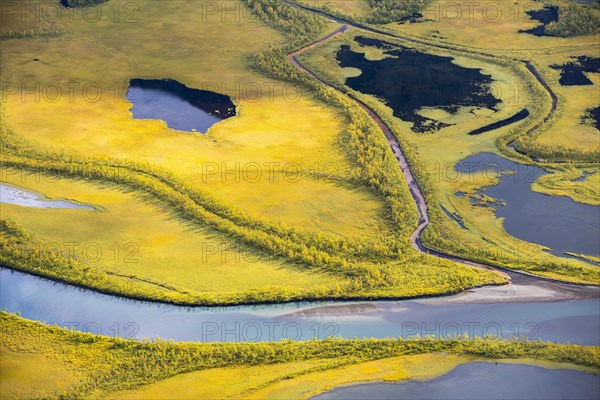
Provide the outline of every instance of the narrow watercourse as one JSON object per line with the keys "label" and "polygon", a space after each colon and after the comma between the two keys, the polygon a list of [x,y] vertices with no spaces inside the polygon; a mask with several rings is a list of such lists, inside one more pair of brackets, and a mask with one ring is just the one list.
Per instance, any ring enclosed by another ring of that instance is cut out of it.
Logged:
{"label": "narrow watercourse", "polygon": [[[350,27],[396,39],[429,47],[464,53],[468,55],[482,56],[488,58],[496,59],[499,57],[487,52],[465,49],[449,45],[436,43],[422,39],[395,34],[363,24],[351,22],[305,5],[296,3],[290,0],[280,0],[284,3],[290,6],[298,8],[320,15],[346,27]],[[532,127],[525,131],[524,135],[528,136],[539,129],[552,118],[557,109],[558,103],[558,97],[544,78],[530,61],[516,58],[511,61],[523,63],[527,70],[543,88],[547,92],[551,99],[551,108],[541,121]],[[529,158],[532,162],[542,162],[539,158],[530,155],[515,148],[514,144],[517,138],[515,138],[507,144],[508,148],[522,156]],[[309,45],[300,50],[304,50],[313,47]],[[318,44],[323,41],[320,40],[314,43]],[[298,54],[297,51],[292,54]]]}
{"label": "narrow watercourse", "polygon": [[[541,302],[546,302],[546,309],[556,309],[560,304],[576,309],[581,308],[569,300],[584,300],[591,310],[597,305],[598,287],[571,284],[481,264],[426,248],[421,241],[420,236],[429,223],[428,210],[421,190],[402,151],[400,144],[389,128],[374,111],[349,93],[344,93],[359,104],[380,128],[385,135],[403,173],[406,179],[420,215],[419,225],[411,235],[411,244],[418,251],[474,267],[496,270],[510,278],[512,284],[501,287],[487,287],[469,291],[454,300],[447,297],[440,297],[432,300],[445,307],[446,304],[457,304],[464,310],[464,301],[479,304],[514,303],[528,303],[532,305]],[[395,303],[372,301],[359,304],[339,303],[335,305],[333,315],[346,314],[345,308],[349,309],[352,316],[364,314],[367,319],[372,316],[368,309],[372,307],[376,307],[375,313],[380,312],[379,308],[396,307]],[[67,321],[59,314],[54,316],[61,319],[53,319],[48,312],[52,311],[37,300],[21,295],[10,296],[6,299],[15,300],[15,308],[9,306],[9,310],[18,311],[20,307],[28,303],[36,307],[42,306],[43,310],[37,308],[35,317],[24,312],[25,317],[45,321]],[[343,23],[340,28],[323,38],[288,55],[288,60],[300,69],[325,85],[330,86],[296,59],[297,55],[336,36],[356,27]],[[302,319],[307,315],[331,316],[331,303],[323,306],[318,302],[308,302],[299,306],[290,304],[291,308],[285,315],[297,315],[298,310],[307,307],[310,311],[300,310]],[[146,308],[149,302],[137,302],[113,296],[102,295],[95,292],[81,291],[94,298],[99,296],[102,303],[137,304]],[[26,274],[13,273],[13,277],[26,289],[35,281],[39,285],[50,290],[52,283]],[[235,318],[236,311],[247,312],[251,307],[229,308],[223,309],[225,318]],[[162,305],[155,304],[160,311],[147,320],[140,322],[158,321],[165,310]],[[71,300],[75,289],[70,285],[61,289]],[[569,311],[564,315],[552,316],[552,320],[559,318],[580,318]],[[149,175],[171,186],[173,182],[156,174]],[[581,338],[580,343],[596,343],[597,337]],[[368,321],[365,327],[367,336],[372,334],[372,323]],[[416,314],[423,318],[427,315],[422,308],[415,308]],[[179,337],[175,340],[203,340],[196,337]],[[144,170],[129,166],[132,171],[147,174]],[[5,274],[6,289],[20,285],[9,285]],[[185,307],[163,306],[184,311]],[[362,312],[356,308],[364,305],[368,310]],[[141,310],[136,309],[128,315],[137,315]],[[95,303],[96,299],[78,303],[84,306],[89,301]],[[561,339],[551,335],[542,339]],[[85,316],[87,311],[82,307],[80,315]],[[593,323],[594,319],[587,318],[585,324]],[[410,308],[411,302],[399,306]],[[351,328],[348,334],[355,335],[356,331]],[[540,311],[535,311],[528,315],[538,315]],[[201,312],[202,308],[192,308]],[[151,337],[153,332],[145,332]],[[539,296],[540,291],[545,293]],[[288,318],[282,315],[278,317]]]}
{"label": "narrow watercourse", "polygon": [[[323,16],[341,25],[338,29],[326,36],[291,53],[287,57],[289,62],[324,85],[334,90],[339,91],[353,100],[362,108],[383,132],[406,180],[411,194],[415,201],[419,216],[419,222],[417,227],[410,237],[411,244],[417,251],[472,267],[490,269],[502,273],[513,283],[520,281],[525,277],[534,277],[542,281],[553,281],[561,285],[571,285],[575,288],[580,287],[583,292],[588,292],[591,287],[587,285],[567,284],[548,278],[542,277],[524,272],[518,272],[504,268],[487,265],[452,255],[426,247],[421,240],[421,235],[429,223],[428,208],[422,191],[418,184],[404,155],[400,144],[390,128],[379,116],[376,112],[350,92],[339,88],[334,87],[325,81],[298,60],[297,56],[314,47],[324,43],[352,28],[428,46],[448,50],[465,52],[481,56],[496,58],[492,54],[481,52],[468,51],[428,42],[421,40],[393,34],[365,25],[344,20],[316,9],[287,0],[281,0],[284,4]],[[549,94],[552,100],[552,105],[548,114],[537,124],[526,131],[527,136],[541,127],[553,116],[558,104],[558,98],[536,68],[528,60],[518,60],[524,63],[527,69]],[[508,145],[513,149],[514,140]]]}

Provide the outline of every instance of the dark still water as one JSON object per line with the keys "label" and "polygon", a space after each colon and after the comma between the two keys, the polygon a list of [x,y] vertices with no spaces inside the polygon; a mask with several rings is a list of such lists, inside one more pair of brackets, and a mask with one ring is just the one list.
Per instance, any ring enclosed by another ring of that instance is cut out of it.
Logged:
{"label": "dark still water", "polygon": [[499,184],[482,189],[481,193],[504,202],[506,205],[496,205],[496,215],[500,218],[505,218],[504,227],[509,234],[523,240],[546,246],[552,249],[552,253],[560,256],[565,252],[593,255],[600,255],[600,207],[578,203],[568,197],[544,195],[531,190],[531,184],[548,172],[538,167],[517,163],[491,153],[481,153],[467,158],[457,164],[456,169],[465,180],[465,174],[484,170],[491,177],[496,175],[499,171],[504,171]]}
{"label": "dark still water", "polygon": [[364,53],[352,51],[348,45],[342,45],[336,56],[340,67],[353,67],[362,71],[361,75],[346,79],[346,84],[353,89],[363,93],[373,95],[383,100],[392,109],[395,116],[405,121],[413,122],[413,130],[417,132],[434,131],[448,125],[417,114],[420,108],[427,107],[439,108],[454,114],[461,107],[476,107],[494,109],[501,102],[490,93],[491,76],[483,74],[479,68],[466,68],[454,64],[451,57],[444,57],[420,52],[412,49],[365,37],[358,37],[354,40],[362,46],[370,46],[384,49],[388,57],[381,60],[372,61],[367,59]]}
{"label": "dark still water", "polygon": [[595,107],[587,109],[582,119],[582,123],[586,123],[590,125],[595,127],[596,129],[600,130],[600,105],[599,107]]}
{"label": "dark still water", "polygon": [[559,83],[564,86],[578,86],[593,85],[593,83],[586,74],[589,73],[596,73],[600,72],[600,58],[597,58],[585,56],[580,56],[576,57],[570,57],[575,61],[570,61],[562,65],[550,65],[550,67],[561,71],[561,76],[559,80]]}
{"label": "dark still water", "polygon": [[476,135],[497,129],[511,124],[522,120],[526,118],[530,115],[529,111],[526,109],[524,109],[512,116],[503,120],[499,121],[493,123],[474,130],[468,133],[470,135]]}
{"label": "dark still water", "polygon": [[135,119],[157,119],[165,121],[169,128],[178,130],[191,132],[195,131],[204,133],[213,125],[222,120],[236,115],[236,107],[228,96],[209,91],[190,88],[176,81],[167,79],[159,80],[132,79],[126,97],[133,105],[131,111]]}
{"label": "dark still water", "polygon": [[541,23],[541,24],[533,28],[526,30],[520,30],[519,33],[525,33],[534,35],[539,37],[544,36],[551,36],[545,33],[546,26],[550,23],[558,20],[559,14],[559,7],[551,5],[544,5],[543,9],[537,10],[530,10],[525,12],[533,19],[537,21]]}
{"label": "dark still water", "polygon": [[337,388],[311,398],[312,400],[353,399],[367,400],[418,399],[426,400],[485,399],[493,400],[542,399],[546,400],[561,399],[575,399],[579,400],[600,398],[600,376],[577,371],[564,369],[554,370],[529,365],[477,362],[460,365],[444,376],[426,382],[410,381],[403,383],[371,383]]}

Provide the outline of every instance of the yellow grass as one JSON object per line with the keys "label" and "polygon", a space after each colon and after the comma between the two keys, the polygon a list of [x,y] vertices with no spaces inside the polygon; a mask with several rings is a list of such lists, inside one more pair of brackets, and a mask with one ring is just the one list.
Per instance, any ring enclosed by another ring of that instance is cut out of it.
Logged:
{"label": "yellow grass", "polygon": [[[110,8],[104,4],[102,21],[92,23],[77,17],[71,22],[63,18],[59,23],[71,31],[71,35],[53,39],[24,39],[3,41],[4,68],[11,83],[6,91],[6,122],[19,134],[43,146],[59,147],[70,153],[101,158],[109,157],[146,162],[174,173],[180,178],[259,218],[344,236],[374,236],[390,228],[383,219],[383,203],[371,194],[347,184],[340,185],[314,177],[313,172],[328,172],[343,180],[348,177],[349,164],[339,142],[339,136],[347,123],[334,109],[327,107],[297,87],[267,78],[248,69],[247,57],[265,49],[268,44],[282,41],[280,34],[254,21],[240,2],[230,1],[217,5],[238,10],[238,15],[220,13],[207,15],[193,2],[175,0],[167,2],[141,1],[136,16],[138,23],[115,22]],[[129,110],[132,106],[125,98],[126,84],[132,78],[173,78],[191,87],[218,91],[231,95],[240,115],[214,125],[206,136],[168,129],[164,122],[153,120],[134,120]],[[239,184],[230,180],[206,184],[206,170],[216,164],[222,170],[262,169],[265,176],[272,170],[302,170],[302,179],[288,184],[263,185],[246,181]],[[92,103],[96,87],[102,87],[102,95]],[[40,96],[22,91],[22,84]],[[70,96],[69,82],[74,83],[73,97]],[[149,35],[153,30],[161,34]]]}
{"label": "yellow grass", "polygon": [[[133,391],[117,393],[114,398],[141,399],[174,398],[189,399],[193,398],[246,399],[305,399],[338,386],[373,381],[395,381],[411,379],[420,380],[428,380],[447,373],[460,364],[478,360],[474,357],[461,355],[421,354],[412,356],[403,356],[350,364],[345,366],[335,367],[331,360],[318,360],[280,364],[272,366],[238,367],[199,371],[181,375],[154,383]],[[297,375],[292,378],[281,379],[288,374]],[[319,371],[309,371],[315,367],[322,367]],[[328,368],[323,368],[328,364],[332,365]]]}
{"label": "yellow grass", "polygon": [[577,86],[564,86],[559,83],[560,71],[549,66],[554,65],[562,65],[568,62],[576,62],[571,57],[586,55],[592,57],[600,57],[600,48],[589,48],[584,50],[572,51],[556,54],[536,57],[536,62],[554,91],[560,96],[559,107],[556,117],[551,126],[543,130],[536,140],[544,145],[558,145],[583,151],[600,151],[600,131],[594,127],[580,123],[581,119],[587,109],[598,106],[600,97],[600,73],[584,73],[593,83],[593,85]]}
{"label": "yellow grass", "polygon": [[433,41],[448,42],[470,47],[474,47],[492,50],[496,54],[506,51],[522,58],[524,53],[535,52],[547,49],[566,46],[582,46],[597,45],[597,38],[591,36],[570,38],[540,37],[529,34],[518,33],[517,31],[531,29],[541,23],[530,18],[524,11],[542,8],[542,4],[537,4],[528,0],[501,1],[489,2],[472,2],[468,0],[439,0],[431,3],[423,13],[424,17],[432,21],[413,24],[387,24],[386,28],[393,31],[402,32],[429,38]]}
{"label": "yellow grass", "polygon": [[[449,347],[441,343],[423,341],[423,347],[385,341],[335,341],[294,343],[286,342],[263,344],[237,343],[206,344],[196,343],[139,343],[80,333],[49,326],[5,313],[0,314],[4,334],[0,336],[0,363],[2,384],[19,385],[19,379],[31,364],[27,361],[52,361],[38,366],[36,370],[55,367],[56,375],[64,380],[69,398],[113,398],[118,399],[169,398],[302,399],[341,385],[373,381],[429,380],[447,373],[460,364],[478,361],[522,363],[548,368],[569,368],[597,374],[597,348],[571,345],[513,343],[488,341],[478,343],[455,343]],[[50,384],[38,393],[32,383],[32,391],[21,391],[21,397],[50,397],[57,387]],[[502,360],[500,356],[513,357],[513,351],[533,355],[537,359],[525,358]],[[489,354],[488,358],[467,355],[461,352],[476,351]],[[315,345],[322,349],[324,356],[315,358]],[[578,364],[548,362],[543,360],[570,360]],[[272,363],[260,364],[259,355],[268,358]],[[448,347],[447,354],[433,350]],[[44,380],[44,373],[40,373],[40,380]]]}
{"label": "yellow grass", "polygon": [[305,399],[338,386],[373,381],[395,381],[408,379],[427,380],[449,372],[459,364],[475,360],[473,357],[455,355],[423,354],[421,355],[396,357],[350,365],[335,369],[307,374],[292,380],[282,381],[254,393],[252,398],[261,399],[277,398],[296,399]]}
{"label": "yellow grass", "polygon": [[[66,198],[100,207],[99,212],[75,209],[41,209],[5,204],[0,205],[2,218],[11,218],[33,234],[35,242],[42,248],[56,248],[65,254],[74,256],[102,271],[129,276],[133,275],[157,284],[168,284],[179,291],[206,294],[219,294],[225,297],[238,293],[261,289],[309,291],[317,287],[332,287],[336,284],[344,285],[344,278],[307,270],[297,265],[259,253],[248,247],[242,246],[221,235],[182,223],[169,212],[149,202],[138,194],[125,192],[117,188],[74,180],[60,179],[43,175],[23,173],[12,170],[4,174],[3,181],[39,192],[51,198]],[[132,280],[131,285],[140,283]]]}
{"label": "yellow grass", "polygon": [[368,0],[303,0],[300,2],[318,8],[327,7],[328,9],[347,16],[352,16],[360,18],[365,17],[369,14],[370,8]]}
{"label": "yellow grass", "polygon": [[109,398],[134,400],[143,399],[216,399],[239,398],[255,398],[253,391],[257,388],[270,382],[279,380],[289,374],[300,373],[311,368],[324,366],[335,363],[334,360],[313,360],[271,365],[232,367],[203,370],[179,375],[142,387],[138,390],[119,392]]}
{"label": "yellow grass", "polygon": [[[451,117],[435,110],[427,110],[423,113],[446,119],[453,118],[455,125],[443,128],[432,134],[416,134],[410,130],[411,124],[392,116],[392,110],[370,95],[360,95],[390,119],[404,141],[417,147],[419,155],[419,164],[412,167],[422,169],[428,174],[434,185],[439,203],[452,212],[462,217],[468,230],[461,229],[456,223],[448,218],[442,226],[427,229],[444,229],[457,241],[464,243],[462,255],[475,258],[482,254],[482,249],[487,249],[495,254],[515,255],[521,262],[533,259],[544,260],[557,259],[544,251],[544,247],[517,239],[507,234],[502,224],[502,220],[495,217],[493,210],[472,205],[466,197],[455,196],[456,192],[474,192],[483,186],[493,184],[496,178],[490,174],[458,175],[454,170],[456,163],[471,155],[483,152],[497,152],[496,140],[528,120],[474,136],[466,135],[469,131],[513,115],[523,108],[533,109],[539,98],[530,96],[526,89],[515,93],[514,87],[524,88],[531,83],[523,81],[506,67],[460,56],[452,55],[459,66],[482,68],[482,72],[492,76],[494,95],[503,101],[500,110],[494,114],[484,109],[466,119],[460,112]],[[350,43],[354,51],[365,52],[365,48],[359,47],[351,38],[358,35],[367,36],[364,32],[350,32],[345,38],[337,39],[308,53],[305,62],[319,71],[327,71],[328,76],[343,84],[345,77],[356,75],[356,70],[349,68],[340,68],[335,59],[335,54],[341,43]],[[551,194],[566,194],[577,199],[588,198],[585,202],[595,202],[589,198],[595,190],[595,181],[570,183],[570,189],[559,192],[554,188]],[[369,49],[366,56],[371,59],[381,58],[380,50]],[[538,185],[536,189],[549,194],[548,185]],[[572,279],[545,271],[548,276]],[[436,48],[435,55],[446,55]],[[545,179],[555,179],[552,174]],[[586,269],[590,266],[578,263]]]}
{"label": "yellow grass", "polygon": [[57,361],[50,355],[14,351],[4,348],[0,348],[0,399],[19,399],[35,397],[43,397],[66,390],[77,382],[79,375],[73,368],[62,362]]}
{"label": "yellow grass", "polygon": [[[567,196],[579,202],[595,205],[600,205],[600,174],[597,167],[589,168],[569,168],[547,175],[543,176],[532,185],[533,190],[548,194],[559,196]],[[583,176],[584,171],[588,174],[583,181],[573,182]]]}
{"label": "yellow grass", "polygon": [[[335,368],[331,361],[321,360],[288,363],[270,366],[238,367],[199,371],[180,375],[145,386],[133,391],[119,392],[114,398],[133,399],[190,399],[194,398],[223,399],[305,399],[340,386],[379,381],[394,382],[405,380],[426,381],[447,374],[461,364],[478,361],[488,361],[487,359],[465,355],[430,353],[386,358],[379,360],[356,363]],[[494,360],[498,362],[517,364],[529,364],[551,369],[577,369],[595,372],[595,370],[577,367],[567,363],[541,362],[531,359],[516,359],[514,360]],[[319,371],[309,371],[315,367],[320,367]],[[288,373],[296,376],[284,378]]]}

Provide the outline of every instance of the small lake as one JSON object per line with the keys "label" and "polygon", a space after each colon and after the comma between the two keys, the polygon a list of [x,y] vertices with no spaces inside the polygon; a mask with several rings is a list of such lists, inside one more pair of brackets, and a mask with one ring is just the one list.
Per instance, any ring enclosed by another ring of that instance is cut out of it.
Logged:
{"label": "small lake", "polygon": [[49,199],[42,195],[33,191],[22,188],[5,183],[0,183],[0,203],[7,204],[13,204],[26,207],[41,208],[64,209],[74,209],[95,210],[94,206],[78,203],[73,201]]}
{"label": "small lake", "polygon": [[359,76],[346,79],[346,84],[351,88],[362,93],[374,95],[383,101],[393,110],[394,116],[413,123],[413,130],[417,132],[435,131],[448,125],[439,121],[419,115],[421,108],[439,108],[453,115],[462,107],[494,109],[501,101],[493,96],[490,90],[492,80],[490,75],[483,74],[479,68],[466,68],[453,63],[453,58],[434,55],[417,51],[413,49],[374,39],[359,36],[354,40],[363,47],[374,47],[385,50],[383,54],[387,57],[380,60],[370,60],[366,58],[365,53],[355,52],[347,45],[342,45],[336,56],[339,66],[357,68],[362,72]]}
{"label": "small lake", "polygon": [[574,60],[561,65],[550,65],[551,68],[561,71],[561,76],[558,82],[563,86],[580,86],[593,85],[593,83],[586,74],[589,73],[596,73],[600,72],[600,58],[597,57],[580,56],[576,57],[570,57]]}
{"label": "small lake", "polygon": [[413,381],[394,383],[370,383],[336,388],[328,392],[312,397],[312,400],[354,399],[367,400],[392,400],[396,399],[435,400],[475,399],[504,400],[539,399],[551,400],[556,399],[590,400],[600,398],[600,378],[596,375],[574,370],[562,369],[547,369],[531,365],[479,362],[460,365],[449,373],[435,379],[423,382]]}
{"label": "small lake", "polygon": [[489,177],[495,176],[500,171],[504,171],[500,178],[500,184],[483,189],[479,192],[505,203],[505,205],[495,205],[497,218],[504,218],[504,227],[509,234],[520,239],[549,247],[554,255],[563,256],[565,251],[579,254],[600,255],[600,207],[578,203],[568,197],[560,196],[550,196],[531,191],[531,184],[548,172],[538,167],[514,162],[492,153],[481,153],[467,158],[456,165],[456,170],[461,173],[462,179],[468,179],[463,175],[484,170]]}
{"label": "small lake", "polygon": [[346,303],[338,302],[303,302],[268,305],[220,307],[187,307],[132,300],[107,295],[62,284],[0,267],[0,308],[10,312],[20,312],[23,317],[73,329],[112,336],[173,339],[177,341],[277,341],[281,339],[304,340],[340,336],[345,338],[386,337],[402,337],[407,338],[430,335],[448,338],[465,333],[472,337],[487,334],[499,335],[506,338],[516,336],[589,345],[600,345],[600,299],[523,303],[459,304],[444,301],[463,295],[414,301],[391,301]]}
{"label": "small lake", "polygon": [[559,7],[551,5],[544,5],[544,7],[538,10],[530,10],[525,12],[533,19],[537,21],[541,23],[541,24],[533,28],[526,30],[520,30],[519,33],[523,33],[530,34],[540,37],[545,36],[552,36],[545,33],[545,28],[549,23],[557,21],[559,16]]}
{"label": "small lake", "polygon": [[133,105],[131,111],[135,119],[156,119],[165,121],[169,128],[182,131],[205,133],[213,125],[223,120],[236,115],[236,109],[235,105],[228,96],[210,91],[190,88],[174,80],[166,79],[162,80],[132,79],[126,97]]}

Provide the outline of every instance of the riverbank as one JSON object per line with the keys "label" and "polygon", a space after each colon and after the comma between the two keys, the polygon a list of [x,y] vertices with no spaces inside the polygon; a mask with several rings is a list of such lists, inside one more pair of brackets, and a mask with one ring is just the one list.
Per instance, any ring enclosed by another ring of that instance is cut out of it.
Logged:
{"label": "riverbank", "polygon": [[[304,384],[306,378],[314,377],[316,382],[339,382],[324,379],[336,370],[343,376],[350,368],[357,368],[354,381],[364,380],[365,367],[378,366],[372,372],[373,379],[392,378],[405,379],[406,375],[399,373],[408,371],[431,370],[431,361],[442,362],[445,367],[436,369],[438,374],[451,369],[453,364],[482,358],[519,360],[525,358],[554,362],[568,363],[585,371],[598,371],[600,367],[598,348],[535,342],[515,342],[491,340],[333,340],[300,342],[215,344],[170,343],[163,341],[143,343],[73,332],[30,321],[2,312],[0,318],[3,328],[0,343],[2,354],[0,361],[1,376],[6,379],[5,368],[11,368],[11,380],[2,384],[3,390],[15,397],[37,396],[42,397],[94,397],[111,398],[132,389],[149,389],[148,384],[161,381],[166,389],[183,378],[187,384],[175,386],[207,390],[205,398],[223,397],[219,393],[225,382],[230,388],[237,367],[242,376],[254,377],[248,386],[239,387],[238,397],[247,397],[264,389],[276,389],[281,381],[289,388]],[[421,354],[423,359],[392,359],[396,357]],[[249,368],[257,368],[261,372],[262,380]],[[404,362],[410,360],[419,368],[413,369]],[[317,392],[327,390],[329,385],[319,385]],[[286,371],[282,374],[271,374],[271,370]],[[208,373],[208,381],[203,381],[203,375]],[[53,374],[63,379],[49,379]],[[172,391],[162,392],[167,397]],[[467,358],[456,358],[462,354]]]}
{"label": "riverbank", "polygon": [[[556,259],[548,257],[542,252],[536,251],[539,259],[528,259],[525,263],[519,249],[525,243],[519,243],[508,251],[499,245],[480,244],[478,249],[459,250],[457,246],[449,246],[443,236],[435,233],[439,230],[448,233],[440,224],[437,207],[438,197],[432,195],[431,182],[417,184],[415,174],[412,170],[417,162],[413,154],[409,163],[404,153],[407,143],[401,144],[397,138],[397,134],[390,126],[389,119],[382,118],[372,105],[368,104],[345,86],[330,82],[319,76],[319,71],[312,70],[298,59],[302,52],[313,49],[314,45],[309,45],[288,55],[288,61],[329,88],[338,91],[351,99],[362,108],[384,133],[406,180],[420,216],[418,227],[411,235],[411,243],[418,251],[473,267],[491,269],[497,271],[506,271],[514,267],[522,272],[547,278],[589,284],[597,284],[596,270],[583,265],[565,265]],[[528,128],[526,135],[538,129],[551,119],[556,109],[558,98],[544,79],[528,60],[512,60],[516,63],[524,63],[527,70],[547,92],[552,101],[550,111]],[[405,37],[360,24],[353,24],[344,19],[334,18],[336,22],[343,24],[342,28],[314,43],[321,44],[348,30],[349,27],[426,46],[430,45],[413,38]],[[431,220],[429,213],[430,206],[436,214],[432,228],[427,231],[427,235],[423,240],[421,237]],[[465,51],[472,55],[494,58],[491,54],[474,51]],[[300,5],[294,6],[322,15],[328,14]],[[459,52],[464,50],[432,44],[431,46]],[[430,178],[417,171],[419,179]],[[510,237],[504,233],[503,241]],[[284,1],[292,6],[295,3]],[[431,202],[435,199],[435,205]]]}
{"label": "riverbank", "polygon": [[405,300],[308,301],[259,305],[216,307],[188,307],[125,299],[56,283],[27,274],[0,268],[0,307],[10,312],[20,312],[24,318],[44,322],[79,331],[144,340],[160,338],[183,342],[272,342],[286,339],[297,340],[324,339],[328,337],[357,338],[409,338],[432,335],[437,338],[470,337],[493,335],[505,338],[526,337],[530,340],[549,340],[557,342],[590,345],[600,342],[600,332],[595,328],[600,317],[600,301],[592,287],[587,296],[583,296],[581,287],[569,297],[565,292],[537,286],[528,287],[524,285],[497,292],[494,288],[483,288],[456,295]]}

